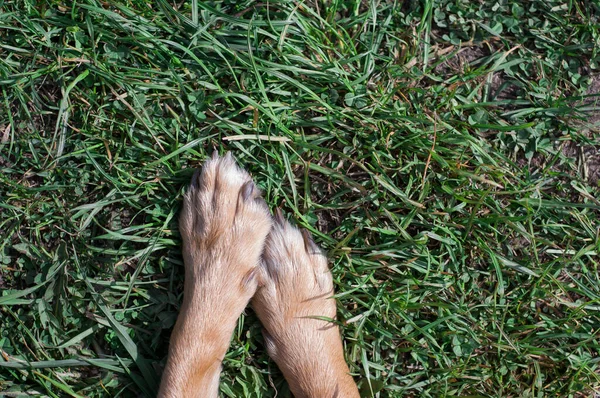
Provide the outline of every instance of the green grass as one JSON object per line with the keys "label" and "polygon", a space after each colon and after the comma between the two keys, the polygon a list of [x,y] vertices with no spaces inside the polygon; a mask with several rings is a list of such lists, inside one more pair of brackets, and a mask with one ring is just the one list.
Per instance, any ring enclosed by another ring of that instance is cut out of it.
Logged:
{"label": "green grass", "polygon": [[[328,250],[336,285],[347,358],[365,397],[496,397],[589,396],[600,392],[600,253],[599,114],[594,88],[600,72],[600,8],[595,1],[377,1],[276,2],[122,1],[0,0],[0,394],[87,397],[154,395],[165,359],[167,343],[182,300],[183,270],[177,221],[182,194],[192,173],[214,150],[230,150],[259,183],[271,208],[280,207]],[[249,309],[241,319],[225,361],[221,386],[226,397],[289,397],[282,375],[267,357],[256,316]]]}

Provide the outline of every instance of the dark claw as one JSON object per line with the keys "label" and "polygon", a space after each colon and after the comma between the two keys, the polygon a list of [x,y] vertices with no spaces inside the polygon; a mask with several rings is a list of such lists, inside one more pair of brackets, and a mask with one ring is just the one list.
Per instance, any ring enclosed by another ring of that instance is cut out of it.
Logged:
{"label": "dark claw", "polygon": [[241,191],[243,200],[247,200],[253,197],[253,194],[255,190],[255,184],[251,180],[243,184]]}
{"label": "dark claw", "polygon": [[284,225],[285,221],[285,219],[282,211],[281,208],[278,207],[275,211],[274,219],[276,223],[282,226]]}
{"label": "dark claw", "polygon": [[199,187],[200,185],[200,181],[201,173],[200,169],[196,169],[192,177],[191,182],[191,188],[194,189]]}
{"label": "dark claw", "polygon": [[315,243],[309,231],[305,229],[301,229],[301,233],[304,241],[305,247],[306,252],[310,254],[320,254],[320,250],[319,246]]}

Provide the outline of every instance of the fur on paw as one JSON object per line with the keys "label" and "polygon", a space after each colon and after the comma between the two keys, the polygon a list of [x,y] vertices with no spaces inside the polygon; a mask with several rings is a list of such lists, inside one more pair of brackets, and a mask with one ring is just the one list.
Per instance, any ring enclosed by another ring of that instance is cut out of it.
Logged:
{"label": "fur on paw", "polygon": [[[274,224],[268,237],[263,254],[260,286],[253,300],[252,304],[268,334],[275,338],[279,331],[286,331],[285,333],[301,333],[304,328],[319,330],[326,329],[334,325],[327,320],[336,318],[336,304],[333,295],[333,287],[332,276],[327,264],[327,260],[306,229],[300,231],[283,218],[279,210],[274,219]],[[310,336],[309,332],[304,336]]]}
{"label": "fur on paw", "polygon": [[210,160],[206,161],[201,170],[194,174],[189,188],[184,197],[183,209],[180,218],[180,230],[184,245],[184,256],[186,267],[186,281],[196,284],[202,284],[220,291],[225,291],[240,286],[252,294],[256,286],[256,273],[264,243],[271,227],[271,217],[267,206],[258,189],[247,172],[239,167],[229,151],[224,157],[217,156],[215,152]]}

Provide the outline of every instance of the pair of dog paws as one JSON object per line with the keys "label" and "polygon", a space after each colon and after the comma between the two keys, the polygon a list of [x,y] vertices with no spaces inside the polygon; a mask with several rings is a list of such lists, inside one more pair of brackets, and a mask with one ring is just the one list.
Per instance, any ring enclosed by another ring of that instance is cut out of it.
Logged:
{"label": "pair of dog paws", "polygon": [[229,152],[225,157],[214,156],[204,164],[201,172],[197,171],[185,196],[180,222],[187,277],[195,294],[202,292],[202,296],[217,296],[233,310],[246,305],[250,299],[264,326],[269,332],[294,318],[308,316],[335,318],[335,302],[331,297],[333,293],[333,283],[326,259],[307,231],[301,232],[286,221],[279,210],[273,218],[264,200],[248,173],[238,166]]}
{"label": "pair of dog paws", "polygon": [[[342,344],[337,325],[333,321],[336,315],[332,278],[326,259],[307,231],[300,231],[294,227],[278,212],[273,217],[249,174],[238,166],[229,152],[225,157],[213,156],[194,177],[185,197],[180,221],[185,267],[184,303],[171,342],[170,361],[179,361],[168,369],[169,378],[182,380],[204,372],[209,374],[226,350],[224,339],[215,336],[231,335],[237,319],[250,300],[262,324],[268,352],[282,371],[295,396],[359,396],[344,359]],[[185,361],[198,363],[193,366],[179,366]],[[212,358],[209,365],[196,358]],[[198,339],[194,341],[193,333],[198,334]]]}

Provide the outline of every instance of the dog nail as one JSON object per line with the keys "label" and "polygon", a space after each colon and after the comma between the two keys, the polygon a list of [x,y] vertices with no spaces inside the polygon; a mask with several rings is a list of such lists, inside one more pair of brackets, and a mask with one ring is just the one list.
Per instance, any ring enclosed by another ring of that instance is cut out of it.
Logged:
{"label": "dog nail", "polygon": [[275,213],[274,218],[277,224],[283,225],[285,221],[285,219],[282,211],[281,208],[278,207],[275,211]]}
{"label": "dog nail", "polygon": [[245,183],[244,184],[241,189],[243,200],[247,200],[251,198],[255,189],[255,185],[254,185],[253,181],[249,181]]}
{"label": "dog nail", "polygon": [[194,172],[194,173],[191,180],[191,184],[192,188],[198,188],[200,185],[201,170],[197,169]]}
{"label": "dog nail", "polygon": [[309,231],[305,229],[301,229],[301,233],[304,241],[305,247],[306,252],[310,254],[316,254],[320,253],[320,249],[319,247],[314,241]]}

